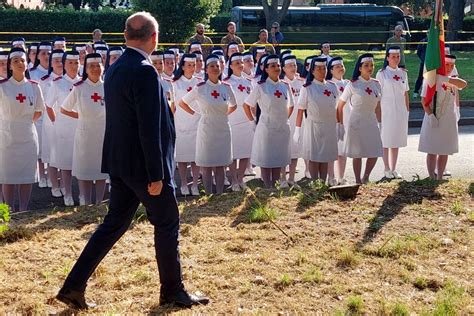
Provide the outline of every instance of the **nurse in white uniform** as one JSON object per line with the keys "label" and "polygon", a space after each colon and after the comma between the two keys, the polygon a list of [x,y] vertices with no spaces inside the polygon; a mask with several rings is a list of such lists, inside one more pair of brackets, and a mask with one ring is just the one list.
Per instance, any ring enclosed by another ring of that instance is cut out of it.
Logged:
{"label": "nurse in white uniform", "polygon": [[[8,75],[7,72],[8,54],[10,54],[6,51],[0,50],[0,81],[1,81],[7,78]],[[0,183],[0,204],[3,203],[4,199],[3,201],[2,185]]]}
{"label": "nurse in white uniform", "polygon": [[[464,89],[467,85],[466,81],[457,77],[452,77],[441,75],[437,75],[436,82],[436,100],[427,103],[426,97],[428,93],[428,88],[426,80],[424,81],[421,95],[422,97],[422,102],[425,113],[420,134],[420,138],[418,150],[427,154],[426,160],[429,177],[432,179],[442,180],[443,175],[447,164],[448,156],[458,152],[458,127],[454,101],[457,90]],[[456,57],[453,55],[446,55],[445,60],[445,70],[447,74],[451,74],[455,64]]]}
{"label": "nurse in white uniform", "polygon": [[387,179],[400,179],[403,177],[396,170],[399,148],[408,146],[407,145],[409,110],[409,92],[408,78],[406,70],[398,67],[400,60],[400,47],[392,46],[387,50],[383,68],[377,72],[376,79],[380,82],[382,89],[381,107],[382,115],[381,134],[383,146],[383,158],[385,170],[384,174]]}
{"label": "nurse in white uniform", "polygon": [[233,161],[230,167],[232,178],[232,191],[238,191],[247,188],[243,180],[250,159],[254,134],[254,125],[248,119],[243,109],[243,105],[246,98],[252,90],[252,85],[251,80],[243,76],[243,71],[244,67],[242,54],[238,53],[234,53],[230,58],[230,65],[228,71],[228,76],[224,81],[231,86],[237,102],[237,108],[229,117],[229,122],[231,127],[232,137]]}
{"label": "nurse in white uniform", "polygon": [[196,55],[196,65],[195,74],[194,74],[198,79],[203,80],[204,80],[205,73],[204,70],[204,63],[203,56],[202,52],[197,51],[197,52],[193,53]]}
{"label": "nurse in white uniform", "polygon": [[62,197],[63,195],[64,189],[61,190],[58,177],[58,168],[51,165],[51,145],[54,141],[55,136],[53,122],[52,122],[48,105],[48,96],[49,96],[52,84],[56,79],[60,78],[63,74],[64,69],[62,59],[64,54],[63,50],[57,49],[59,50],[53,50],[50,56],[50,66],[48,75],[45,76],[40,79],[39,84],[42,91],[45,102],[47,115],[44,116],[42,127],[42,141],[40,149],[42,162],[47,165],[48,175],[48,181],[51,185],[51,193],[53,197]]}
{"label": "nurse in white uniform", "polygon": [[157,71],[165,94],[168,101],[168,104],[173,114],[174,114],[176,110],[175,105],[175,99],[174,89],[172,84],[172,80],[163,78],[164,62],[164,55],[163,51],[153,51],[150,57],[153,65]]}
{"label": "nurse in white uniform", "polygon": [[[289,84],[293,94],[295,101],[297,101],[300,95],[300,92],[305,82],[303,78],[301,78],[297,72],[297,60],[295,55],[288,55],[282,59],[282,73],[280,76],[281,79]],[[299,158],[302,158],[303,144],[303,139],[301,136],[298,142],[292,141],[290,142],[291,150],[291,162],[289,166],[289,170],[288,181],[286,181],[286,168],[282,169],[281,182],[282,187],[292,186],[296,185],[295,178],[297,163]],[[296,126],[296,120],[298,111],[293,111],[289,119],[290,127],[290,135],[294,134]],[[300,126],[300,127],[304,125],[303,119]]]}
{"label": "nurse in white uniform", "polygon": [[[40,42],[38,49],[37,58],[35,62],[34,67],[30,70],[29,74],[31,79],[40,82],[41,78],[48,74],[50,55],[52,50],[52,46],[50,42]],[[39,187],[42,188],[51,187],[51,183],[47,180],[44,163],[42,161],[41,156],[42,134],[43,115],[35,123],[40,147],[39,150],[38,162],[39,170]]]}
{"label": "nurse in white uniform", "polygon": [[66,206],[74,206],[74,201],[72,195],[72,176],[73,156],[74,140],[77,124],[77,120],[61,113],[60,106],[72,90],[75,83],[82,81],[78,75],[79,67],[79,52],[72,51],[64,54],[62,61],[65,73],[64,75],[55,79],[52,83],[46,98],[46,103],[48,115],[53,124],[53,135],[50,140],[50,161],[48,171],[54,169],[55,173],[59,169],[61,173],[61,185],[64,196],[64,202]]}
{"label": "nurse in white uniform", "polygon": [[[350,101],[352,108],[345,136],[344,152],[347,157],[353,158],[353,167],[356,183],[360,184],[364,183],[368,183],[371,173],[377,161],[377,157],[382,157],[383,152],[379,126],[381,119],[380,98],[381,100],[381,87],[379,82],[375,79],[371,78],[374,70],[374,60],[372,54],[364,54],[359,57],[355,66],[351,82],[346,87],[340,98],[337,109],[339,128],[338,136],[341,140],[344,130],[343,119],[344,106]],[[367,158],[364,174],[361,176],[362,162],[362,158]]]}
{"label": "nurse in white uniform", "polygon": [[[330,186],[337,185],[344,185],[348,183],[344,176],[345,175],[346,163],[347,158],[344,153],[344,139],[340,140],[338,138],[338,158],[336,162],[330,162],[328,166],[328,183]],[[349,80],[343,78],[346,71],[342,57],[336,56],[331,59],[328,64],[328,70],[326,80],[333,82],[336,86],[339,92],[338,101],[349,81]],[[350,101],[344,107],[343,119],[344,119],[343,125],[346,130],[349,119],[351,110]]]}
{"label": "nurse in white uniform", "polygon": [[74,143],[72,173],[79,181],[80,196],[79,197],[80,205],[88,205],[92,203],[92,189],[95,181],[96,204],[100,203],[103,199],[105,190],[105,183],[108,175],[101,172],[102,152],[105,129],[105,116],[104,85],[102,80],[103,68],[101,55],[96,53],[86,55],[83,80],[75,84],[71,92],[61,106],[61,113],[79,120],[75,135]]}
{"label": "nurse in white uniform", "polygon": [[79,76],[82,76],[84,67],[85,56],[87,55],[87,45],[83,44],[79,44],[79,45],[74,46],[73,50],[77,51],[79,54],[79,64],[80,62],[79,71]]}
{"label": "nurse in white uniform", "polygon": [[252,80],[254,78],[255,74],[255,65],[253,56],[251,52],[247,52],[243,53],[243,61],[244,67],[242,75],[248,79]]}
{"label": "nurse in white uniform", "polygon": [[230,85],[221,81],[221,70],[218,56],[211,54],[206,60],[206,67],[205,65],[206,76],[205,81],[198,84],[193,90],[188,93],[181,99],[180,105],[188,114],[195,115],[195,110],[188,106],[196,101],[199,103],[200,117],[198,128],[196,147],[196,164],[201,167],[206,194],[213,194],[212,185],[213,181],[212,174],[214,170],[217,195],[223,193],[224,186],[225,168],[232,163],[232,141],[228,115],[235,111],[237,104],[234,94]]}
{"label": "nurse in white uniform", "polygon": [[[192,115],[184,110],[181,106],[177,106],[175,114],[176,142],[175,159],[178,164],[178,168],[181,184],[181,195],[190,195],[187,183],[187,167],[190,163],[192,173],[193,181],[191,188],[191,194],[196,196],[199,195],[198,182],[200,173],[199,168],[196,164],[196,141],[199,121],[200,117],[199,114]],[[180,104],[181,98],[196,87],[200,80],[194,76],[196,59],[194,54],[184,54],[180,63],[173,81],[173,87],[175,94],[175,100],[176,104]],[[199,109],[194,100],[190,106],[196,109]]]}
{"label": "nurse in white uniform", "polygon": [[263,66],[264,69],[260,81],[256,87],[246,99],[243,106],[247,116],[251,121],[256,122],[251,110],[259,104],[261,112],[256,129],[252,147],[251,163],[261,168],[261,175],[266,187],[269,188],[274,186],[276,181],[280,179],[281,169],[290,163],[291,159],[291,152],[290,143],[291,139],[288,118],[290,117],[294,107],[294,100],[291,88],[287,83],[279,79],[281,71],[279,56],[275,55],[269,55],[265,60]]}
{"label": "nurse in white uniform", "polygon": [[307,118],[305,124],[303,136],[303,158],[309,161],[309,171],[312,179],[320,179],[324,182],[326,182],[328,167],[328,163],[337,159],[337,137],[336,114],[336,106],[339,93],[335,84],[325,80],[327,72],[326,59],[318,57],[312,60],[306,82],[302,89],[298,102],[298,111],[295,131],[293,137],[294,142],[300,141],[301,135],[300,131],[302,124],[304,112],[307,111]]}
{"label": "nurse in white uniform", "polygon": [[174,55],[173,51],[169,50],[165,51],[164,52],[164,66],[162,76],[164,79],[173,80],[174,76],[174,73],[176,69],[175,55]]}
{"label": "nurse in white uniform", "polygon": [[27,211],[32,188],[32,184],[38,181],[38,166],[37,162],[39,149],[37,131],[33,123],[42,115],[44,109],[43,96],[37,82],[26,79],[27,63],[26,52],[21,48],[11,48],[8,59],[8,78],[0,81],[0,183],[2,187],[4,201],[9,205],[11,209],[15,211],[15,185],[19,190],[19,211]]}
{"label": "nurse in white uniform", "polygon": [[27,57],[28,61],[28,70],[31,70],[34,66],[36,60],[38,49],[38,47],[39,43],[35,42],[37,43],[31,43],[28,47]]}
{"label": "nurse in white uniform", "polygon": [[108,51],[107,53],[105,66],[104,73],[105,73],[110,66],[118,60],[123,53],[123,48],[120,46],[111,46]]}

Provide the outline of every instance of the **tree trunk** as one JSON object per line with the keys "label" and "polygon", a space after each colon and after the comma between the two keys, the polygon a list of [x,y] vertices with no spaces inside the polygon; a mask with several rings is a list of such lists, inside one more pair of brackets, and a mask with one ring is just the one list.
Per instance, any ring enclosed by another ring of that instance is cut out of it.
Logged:
{"label": "tree trunk", "polygon": [[464,0],[459,0],[455,1],[451,1],[449,9],[449,17],[447,27],[447,41],[455,41],[460,39],[458,32],[462,30],[464,14],[464,10],[465,2]]}
{"label": "tree trunk", "polygon": [[270,4],[269,5],[268,0],[262,0],[262,5],[266,20],[266,27],[269,31],[271,28],[272,23],[275,22],[281,23],[287,13],[289,7],[291,3],[291,0],[283,0],[283,2],[282,6],[280,10],[278,10],[278,0],[270,0]]}

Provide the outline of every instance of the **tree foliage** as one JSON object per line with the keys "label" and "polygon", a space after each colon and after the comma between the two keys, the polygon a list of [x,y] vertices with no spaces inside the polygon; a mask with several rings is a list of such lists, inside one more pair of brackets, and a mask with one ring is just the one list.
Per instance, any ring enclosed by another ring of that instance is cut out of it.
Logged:
{"label": "tree foliage", "polygon": [[146,11],[151,13],[158,21],[160,25],[160,42],[182,42],[194,32],[196,22],[208,23],[210,18],[216,14],[221,6],[222,0],[133,0],[134,8],[139,11]]}

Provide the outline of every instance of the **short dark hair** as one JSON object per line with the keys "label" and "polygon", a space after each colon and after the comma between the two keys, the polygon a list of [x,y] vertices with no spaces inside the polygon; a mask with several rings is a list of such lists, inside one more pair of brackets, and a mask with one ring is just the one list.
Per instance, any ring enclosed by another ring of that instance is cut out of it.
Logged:
{"label": "short dark hair", "polygon": [[[158,29],[158,24],[155,19],[152,15],[146,12],[137,12],[128,18],[125,25],[125,31],[127,34],[127,39],[132,40],[145,41],[149,39],[155,31],[155,28]],[[135,28],[131,26],[130,20],[137,15],[144,16],[144,22],[139,28]]]}

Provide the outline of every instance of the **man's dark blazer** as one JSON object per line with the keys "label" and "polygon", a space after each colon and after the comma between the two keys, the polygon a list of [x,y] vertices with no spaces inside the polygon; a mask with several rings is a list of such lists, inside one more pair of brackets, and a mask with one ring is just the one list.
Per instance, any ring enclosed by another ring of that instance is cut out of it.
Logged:
{"label": "man's dark blazer", "polygon": [[175,134],[173,118],[162,88],[158,75],[155,69],[144,56],[134,49],[127,48],[122,56],[107,70],[104,87],[106,110],[106,127],[103,150],[102,165],[102,172],[125,179],[150,183],[161,180],[172,183],[174,168],[174,150]]}

